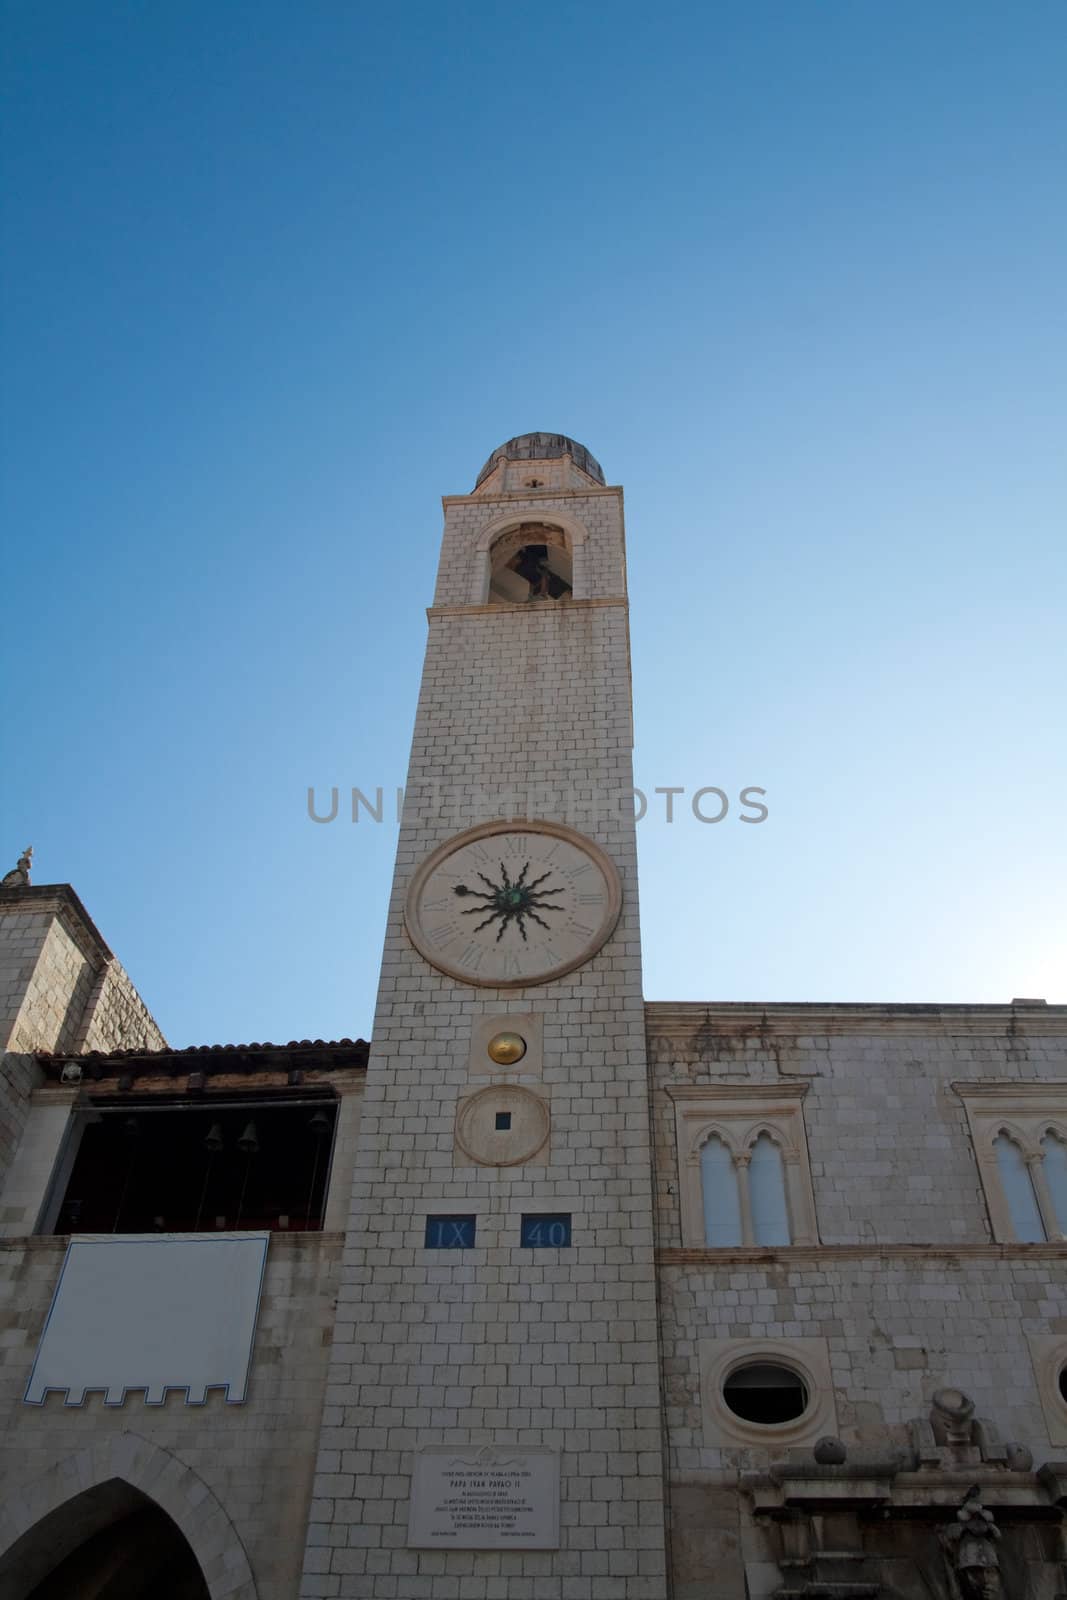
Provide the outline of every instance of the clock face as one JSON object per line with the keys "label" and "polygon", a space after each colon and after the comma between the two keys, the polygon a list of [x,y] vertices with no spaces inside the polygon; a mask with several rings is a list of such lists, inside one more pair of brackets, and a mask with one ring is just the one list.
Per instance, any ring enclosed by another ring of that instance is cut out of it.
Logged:
{"label": "clock face", "polygon": [[407,899],[406,920],[409,936],[422,955],[440,970],[467,983],[496,987],[516,987],[560,977],[591,957],[611,935],[621,907],[621,888],[613,864],[597,846],[573,830],[557,824],[502,821],[473,829],[436,850],[416,873]]}

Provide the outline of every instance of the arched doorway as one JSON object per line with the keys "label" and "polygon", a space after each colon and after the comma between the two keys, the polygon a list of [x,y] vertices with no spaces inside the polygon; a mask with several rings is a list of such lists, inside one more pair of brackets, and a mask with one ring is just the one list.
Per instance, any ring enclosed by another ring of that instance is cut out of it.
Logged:
{"label": "arched doorway", "polygon": [[118,1478],[83,1491],[43,1517],[0,1557],[0,1592],[6,1600],[138,1600],[210,1600],[210,1593],[195,1555],[178,1526],[156,1502]]}
{"label": "arched doorway", "polygon": [[[142,1594],[178,1600],[257,1600],[257,1587],[237,1529],[208,1484],[181,1458],[130,1430],[100,1434],[88,1448],[58,1460],[37,1477],[0,1486],[0,1600],[51,1600],[52,1595],[77,1596],[79,1600],[135,1600]],[[147,1527],[175,1559],[149,1588],[136,1588],[140,1576],[137,1564],[119,1560],[124,1550],[138,1548]],[[83,1555],[87,1567],[96,1562],[96,1587],[80,1583],[61,1588],[62,1564],[108,1529],[112,1534]],[[153,1512],[153,1520],[133,1520],[145,1512]],[[110,1572],[101,1551],[115,1562]],[[173,1581],[187,1586],[163,1589]],[[188,1550],[196,1565],[190,1569]]]}

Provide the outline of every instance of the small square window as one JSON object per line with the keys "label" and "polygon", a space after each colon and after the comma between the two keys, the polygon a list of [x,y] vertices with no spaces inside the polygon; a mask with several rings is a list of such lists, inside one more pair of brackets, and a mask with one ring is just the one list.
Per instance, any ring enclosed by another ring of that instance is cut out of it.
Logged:
{"label": "small square window", "polygon": [[511,1129],[512,1115],[510,1112],[497,1112],[495,1115],[495,1127],[497,1131],[507,1131]]}
{"label": "small square window", "polygon": [[571,1246],[571,1214],[534,1214],[521,1217],[520,1246],[528,1248],[562,1248]]}
{"label": "small square window", "polygon": [[475,1244],[476,1218],[472,1215],[427,1216],[425,1235],[425,1248],[442,1249],[469,1248]]}

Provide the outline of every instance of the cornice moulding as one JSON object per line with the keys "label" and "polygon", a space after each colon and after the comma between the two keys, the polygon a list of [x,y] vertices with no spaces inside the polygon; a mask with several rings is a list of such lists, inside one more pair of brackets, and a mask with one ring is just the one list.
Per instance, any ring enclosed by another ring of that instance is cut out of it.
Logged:
{"label": "cornice moulding", "polygon": [[783,1080],[766,1083],[750,1084],[735,1079],[697,1084],[664,1083],[663,1090],[673,1102],[739,1101],[747,1105],[760,1106],[784,1100],[801,1100],[809,1092],[810,1080]]}
{"label": "cornice moulding", "polygon": [[803,1267],[815,1263],[829,1261],[870,1259],[948,1262],[970,1260],[1000,1260],[1018,1263],[1033,1260],[1067,1261],[1066,1242],[1037,1244],[874,1244],[796,1245],[777,1247],[725,1247],[720,1249],[673,1247],[662,1247],[655,1252],[657,1265],[668,1267],[732,1267],[752,1265]]}
{"label": "cornice moulding", "polygon": [[458,616],[495,615],[518,613],[526,615],[547,615],[559,610],[571,611],[585,609],[612,607],[625,607],[628,603],[625,597],[590,597],[537,604],[528,602],[514,603],[455,604],[426,607],[428,621],[440,617]]}
{"label": "cornice moulding", "polygon": [[113,953],[101,935],[73,887],[68,884],[46,884],[0,889],[0,915],[9,910],[14,911],[22,909],[57,914],[66,924],[67,930],[76,941],[88,946],[101,964],[106,965],[115,959]]}
{"label": "cornice moulding", "polygon": [[788,1038],[849,1035],[1002,1036],[1016,1037],[1051,1036],[1067,1037],[1067,1006],[852,1004],[815,1003],[761,1004],[740,1002],[645,1002],[646,1031],[650,1039],[692,1039],[703,1033],[718,1037]]}
{"label": "cornice moulding", "polygon": [[585,499],[595,496],[615,496],[621,498],[624,492],[621,485],[599,485],[591,481],[588,487],[570,489],[553,488],[546,491],[542,500],[540,496],[534,502],[527,486],[519,490],[505,491],[500,490],[488,495],[475,492],[469,495],[442,495],[441,502],[446,511],[449,506],[472,504],[478,506],[490,505],[496,502],[508,503],[515,502],[526,504],[550,504],[554,501],[576,499]]}
{"label": "cornice moulding", "polygon": [[1067,1079],[1046,1078],[1039,1080],[1000,1079],[994,1080],[952,1080],[950,1086],[961,1099],[967,1101],[988,1101],[996,1104],[1015,1101],[1040,1102],[1058,1098],[1062,1104],[1063,1098],[1067,1093]]}

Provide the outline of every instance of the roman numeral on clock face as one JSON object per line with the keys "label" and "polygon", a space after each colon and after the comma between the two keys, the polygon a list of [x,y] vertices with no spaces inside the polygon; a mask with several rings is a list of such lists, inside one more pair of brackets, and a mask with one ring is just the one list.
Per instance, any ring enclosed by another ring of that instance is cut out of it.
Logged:
{"label": "roman numeral on clock face", "polygon": [[470,943],[458,958],[459,964],[471,971],[475,972],[479,971],[485,955],[485,948],[475,943]]}
{"label": "roman numeral on clock face", "polygon": [[600,893],[577,894],[576,899],[577,904],[589,906],[599,906],[603,904],[603,895]]}
{"label": "roman numeral on clock face", "polygon": [[427,930],[428,936],[432,944],[436,947],[440,947],[448,943],[462,931],[461,926],[453,920]]}

